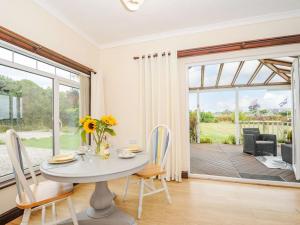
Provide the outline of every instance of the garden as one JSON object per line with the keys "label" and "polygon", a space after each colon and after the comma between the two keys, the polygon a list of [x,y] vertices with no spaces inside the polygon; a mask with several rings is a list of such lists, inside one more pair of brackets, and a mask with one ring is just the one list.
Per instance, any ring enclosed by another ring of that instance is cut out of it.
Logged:
{"label": "garden", "polygon": [[[200,143],[209,143],[236,144],[235,129],[235,113],[228,110],[221,112],[216,113],[210,112],[201,112],[197,115],[197,110],[189,111],[190,123],[190,143],[197,143],[197,124],[199,124],[200,136]],[[278,142],[285,142],[289,133],[291,132],[291,125],[290,118],[291,112],[286,110],[279,111],[262,109],[263,110],[259,110],[258,108],[254,110],[250,110],[246,112],[239,112],[239,119],[240,129],[247,127],[258,127],[261,132],[268,133],[276,134],[277,136]],[[242,135],[240,138],[242,142]]]}
{"label": "garden", "polygon": [[[18,131],[26,146],[41,149],[52,149],[53,143],[53,131],[52,126],[53,122],[53,92],[52,85],[47,87],[43,87],[30,80],[14,80],[0,75],[0,101],[1,105],[0,114],[0,145],[5,144],[5,134],[6,130],[13,128]],[[80,135],[78,131],[79,115],[79,90],[67,87],[65,90],[59,92],[60,136],[60,148],[66,150],[77,149],[80,144]]]}

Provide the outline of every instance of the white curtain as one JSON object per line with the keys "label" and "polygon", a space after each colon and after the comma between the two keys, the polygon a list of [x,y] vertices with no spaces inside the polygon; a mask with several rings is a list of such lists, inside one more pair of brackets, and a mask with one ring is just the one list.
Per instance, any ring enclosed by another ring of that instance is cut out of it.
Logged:
{"label": "white curtain", "polygon": [[99,118],[103,115],[105,114],[105,108],[104,93],[104,89],[103,78],[102,74],[98,73],[96,74],[92,74],[91,77],[91,116],[95,118]]}
{"label": "white curtain", "polygon": [[80,117],[83,117],[90,114],[90,78],[84,76],[80,76]]}
{"label": "white curtain", "polygon": [[140,118],[139,117],[140,125],[140,136],[141,144],[145,149],[146,143],[152,128],[159,124],[167,124],[171,130],[171,147],[166,167],[167,171],[167,179],[172,180],[181,181],[181,165],[183,141],[182,136],[182,127],[180,101],[180,88],[179,79],[177,71],[177,57],[176,52],[171,52],[171,55],[159,52],[155,58],[153,54],[146,54],[146,57],[139,57],[138,61],[139,77],[139,94],[140,98],[139,102],[140,106],[139,112]]}

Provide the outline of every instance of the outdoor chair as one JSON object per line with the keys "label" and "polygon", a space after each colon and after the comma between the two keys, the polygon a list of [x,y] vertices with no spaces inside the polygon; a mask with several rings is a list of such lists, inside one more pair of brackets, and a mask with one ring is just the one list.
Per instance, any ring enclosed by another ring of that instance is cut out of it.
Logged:
{"label": "outdoor chair", "polygon": [[276,135],[270,134],[260,134],[260,132],[258,128],[243,128],[243,152],[251,154],[255,156],[262,155],[267,155],[272,154],[273,156],[277,156],[277,144]]}
{"label": "outdoor chair", "polygon": [[286,162],[287,163],[292,164],[293,162],[293,157],[292,144],[281,144],[281,150],[282,160]]}

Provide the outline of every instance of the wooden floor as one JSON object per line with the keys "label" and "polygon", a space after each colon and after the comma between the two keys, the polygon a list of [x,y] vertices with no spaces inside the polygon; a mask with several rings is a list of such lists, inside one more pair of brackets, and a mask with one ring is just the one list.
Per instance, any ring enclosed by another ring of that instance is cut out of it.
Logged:
{"label": "wooden floor", "polygon": [[[168,184],[170,192],[172,196],[173,204],[168,204],[163,193],[151,196],[145,197],[144,201],[143,214],[142,219],[138,221],[138,225],[255,225],[300,225],[300,189],[292,188],[285,188],[225,182],[194,179],[188,179],[181,183],[169,182]],[[129,189],[127,202],[122,202],[120,199],[125,181],[125,179],[110,182],[110,187],[117,195],[116,204],[126,212],[136,217],[136,213],[138,198],[138,190],[136,185],[132,184]],[[95,186],[91,184],[77,185],[73,197],[74,204],[77,212],[83,210],[88,206],[89,198]],[[58,207],[59,217],[63,218],[68,215],[66,205],[60,204]],[[31,225],[40,224],[40,213],[38,211],[32,216]],[[12,225],[20,224],[20,218],[9,224]]]}
{"label": "wooden floor", "polygon": [[203,174],[220,176],[233,177],[241,177],[241,173],[255,175],[264,175],[277,177],[277,176],[281,178],[285,181],[294,182],[296,181],[293,171],[289,170],[275,169],[271,169],[267,167],[255,159],[255,157],[251,155],[242,152],[242,146],[236,145],[214,144],[191,144],[191,172],[197,174]]}

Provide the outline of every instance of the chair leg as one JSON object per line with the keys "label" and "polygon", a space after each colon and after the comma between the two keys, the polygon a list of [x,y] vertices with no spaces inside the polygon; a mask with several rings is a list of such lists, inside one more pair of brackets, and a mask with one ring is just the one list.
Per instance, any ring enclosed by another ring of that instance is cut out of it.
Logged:
{"label": "chair leg", "polygon": [[161,177],[161,182],[166,194],[167,199],[170,205],[172,202],[168,189],[166,182],[165,177]]}
{"label": "chair leg", "polygon": [[45,225],[46,223],[46,214],[45,210],[46,212],[46,208],[43,204],[42,209],[42,217],[41,215],[42,219],[41,217],[42,221],[42,225]]}
{"label": "chair leg", "polygon": [[129,185],[130,179],[130,178],[128,175],[126,178],[126,182],[124,191],[123,196],[123,200],[124,202],[127,195]]}
{"label": "chair leg", "polygon": [[57,219],[56,206],[54,201],[52,204],[52,215],[53,223],[56,224]]}
{"label": "chair leg", "polygon": [[155,186],[153,177],[151,177],[150,180],[153,190],[157,189],[155,187]]}
{"label": "chair leg", "polygon": [[142,206],[144,194],[144,180],[142,177],[140,180],[140,187],[139,198],[138,213],[138,219],[140,219],[142,214]]}
{"label": "chair leg", "polygon": [[28,225],[29,223],[29,221],[31,213],[31,209],[25,209],[23,215],[22,220],[20,225]]}
{"label": "chair leg", "polygon": [[75,211],[73,205],[71,198],[72,197],[68,197],[67,200],[70,213],[72,221],[74,225],[78,225],[78,223]]}

